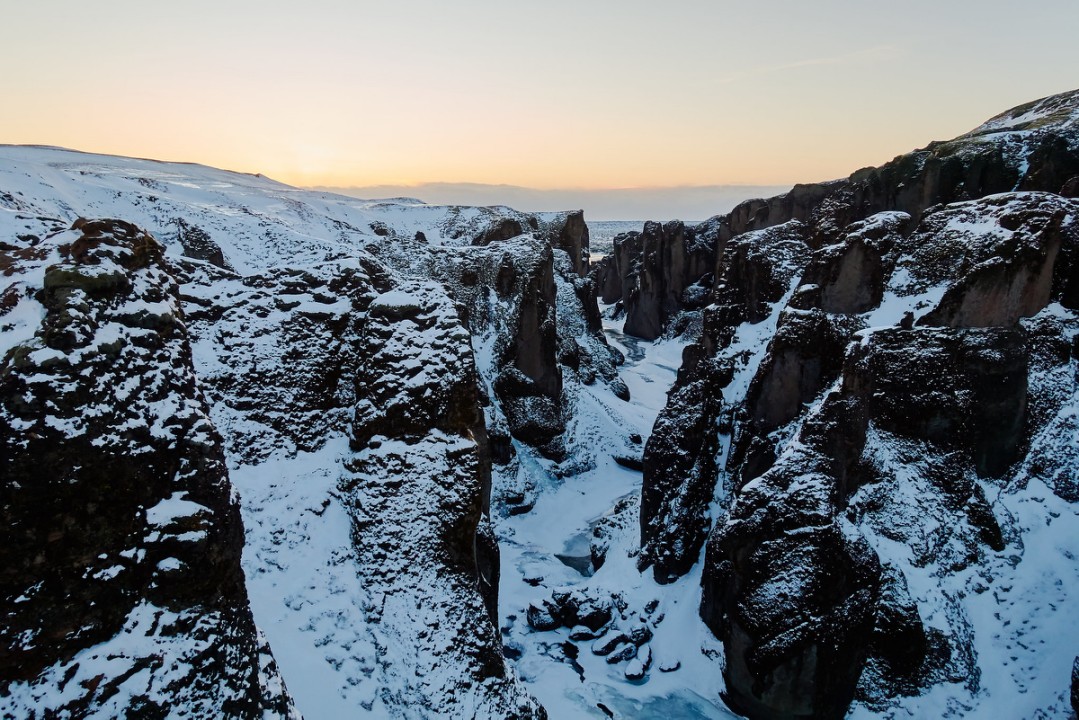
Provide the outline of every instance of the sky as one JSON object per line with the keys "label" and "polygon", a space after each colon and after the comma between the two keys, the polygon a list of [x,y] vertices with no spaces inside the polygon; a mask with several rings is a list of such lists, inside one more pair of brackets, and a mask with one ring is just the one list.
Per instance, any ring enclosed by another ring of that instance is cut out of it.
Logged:
{"label": "sky", "polygon": [[692,192],[718,185],[782,186],[834,178],[966,131],[1013,105],[1079,86],[1079,1],[1053,0],[961,2],[957,0],[855,1],[593,0],[392,0],[259,0],[154,2],[123,0],[9,2],[0,15],[0,142],[56,145],[93,152],[198,162],[306,186],[509,186],[544,191],[635,191],[655,190],[655,200],[672,187]]}
{"label": "sky", "polygon": [[501,184],[453,183],[422,183],[415,185],[386,185],[318,188],[366,199],[405,197],[416,198],[432,204],[461,205],[507,205],[519,210],[530,212],[584,209],[586,220],[661,220],[676,219],[698,221],[727,212],[746,199],[771,197],[790,190],[790,185],[727,185],[615,188],[590,188],[540,189]]}

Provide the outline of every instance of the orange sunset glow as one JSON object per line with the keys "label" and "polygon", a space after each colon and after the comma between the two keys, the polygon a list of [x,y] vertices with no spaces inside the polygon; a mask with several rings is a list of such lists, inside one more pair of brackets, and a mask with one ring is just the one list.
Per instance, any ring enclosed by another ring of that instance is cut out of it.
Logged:
{"label": "orange sunset glow", "polygon": [[[683,2],[670,9],[643,2],[508,4],[481,1],[372,3],[191,2],[167,6],[116,0],[90,4],[52,0],[15,5],[5,11],[8,35],[1,47],[5,112],[0,117],[0,142],[64,146],[87,151],[186,161],[263,174],[294,185],[339,187],[437,182],[503,183],[541,189],[657,187],[739,183],[777,185],[832,178],[969,129],[999,108],[1071,87],[1077,58],[1071,35],[1079,15],[1073,2],[1047,2],[1058,20],[1044,24],[1037,9],[1002,24],[993,15],[1011,7],[1001,2],[982,3],[979,12],[938,3],[869,6],[845,2],[750,4]],[[1009,52],[997,53],[1006,32]]]}

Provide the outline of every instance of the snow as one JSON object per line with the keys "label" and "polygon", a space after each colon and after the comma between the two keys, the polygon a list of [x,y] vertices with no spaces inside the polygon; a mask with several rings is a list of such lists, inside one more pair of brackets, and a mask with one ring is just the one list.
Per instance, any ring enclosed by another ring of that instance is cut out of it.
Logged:
{"label": "snow", "polygon": [[245,543],[242,562],[255,623],[265,634],[298,709],[307,720],[353,717],[359,708],[370,707],[364,717],[390,718],[377,696],[382,682],[374,672],[376,647],[362,620],[367,595],[362,586],[352,547],[349,518],[336,493],[341,458],[348,452],[347,438],[339,434],[317,452],[275,456],[257,465],[232,465],[229,476],[240,495],[245,532]]}
{"label": "snow", "polygon": [[729,347],[723,350],[722,354],[735,360],[735,372],[731,381],[723,390],[725,398],[732,404],[739,402],[744,398],[755,375],[766,354],[780,317],[791,297],[796,290],[797,283],[791,283],[786,293],[770,309],[769,316],[759,323],[741,323]]}
{"label": "snow", "polygon": [[59,148],[0,145],[0,187],[7,193],[0,196],[0,235],[11,237],[22,234],[47,235],[55,226],[66,227],[79,217],[119,217],[142,227],[166,245],[170,254],[181,255],[181,222],[204,231],[222,250],[226,261],[241,275],[262,272],[283,264],[295,267],[322,262],[330,256],[353,255],[357,249],[409,240],[422,231],[428,246],[464,246],[507,216],[526,223],[526,216],[506,208],[469,208],[425,205],[414,200],[364,200],[323,192],[296,189],[261,176],[224,171],[195,164],[170,163],[78,152]]}
{"label": "snow", "polygon": [[[494,471],[494,494],[528,485],[536,487],[535,506],[527,513],[511,516],[496,504],[493,520],[501,548],[500,623],[506,645],[522,653],[512,666],[554,718],[606,717],[600,703],[621,717],[734,718],[721,703],[723,648],[698,617],[702,562],[676,582],[662,586],[636,569],[641,474],[616,464],[613,455],[640,455],[644,446],[628,439],[635,433],[646,441],[680,365],[684,345],[671,339],[648,344],[623,334],[623,321],[605,320],[606,337],[628,360],[619,370],[632,396],[625,403],[602,384],[567,383],[569,459],[556,464],[515,441],[517,460]],[[424,679],[395,675],[386,668],[417,651],[398,642],[444,620],[437,612],[392,594],[376,609],[353,543],[351,521],[338,490],[344,457],[352,457],[341,416],[325,423],[335,428],[317,449],[302,452],[268,417],[253,418],[223,402],[213,404],[213,422],[232,442],[259,446],[251,457],[230,456],[230,479],[239,495],[246,536],[243,563],[254,619],[268,639],[291,694],[308,720],[356,716],[384,718],[400,714],[384,698],[414,684],[447,683],[454,668],[440,668]],[[206,168],[84,154],[58,149],[0,147],[0,230],[4,236],[47,232],[82,215],[121,216],[152,231],[175,260],[182,252],[178,219],[206,231],[239,275],[267,277],[283,266],[315,272],[356,266],[364,248],[396,252],[398,265],[415,271],[422,263],[416,232],[451,258],[498,219],[517,216],[510,209],[428,206],[413,200],[370,201],[292,189],[267,179]],[[901,565],[927,625],[946,628],[957,604],[969,620],[983,676],[973,698],[960,684],[937,684],[922,696],[897,700],[896,715],[944,717],[960,708],[972,715],[1014,717],[1061,714],[1077,636],[1068,601],[1079,595],[1079,565],[1076,561],[1077,510],[1034,479],[1021,488],[984,487],[998,517],[1020,538],[969,571],[948,574],[940,563],[917,567],[908,547],[877,533],[869,537],[882,559]],[[207,304],[224,313],[223,322],[192,321],[192,352],[200,380],[227,378],[255,361],[284,364],[288,340],[274,333],[296,313],[346,318],[354,310],[349,299],[270,294],[226,270],[206,267],[182,288],[189,312]],[[654,636],[629,663],[609,664],[583,641],[574,667],[560,650],[572,630],[533,632],[525,622],[525,609],[558,588],[576,588],[600,597],[620,594],[627,609],[615,624],[649,623]],[[24,287],[40,287],[45,266],[58,260],[51,249],[0,288],[14,287],[19,299],[0,319],[0,355],[32,339],[45,310]],[[880,307],[864,315],[866,343],[874,328],[898,325],[905,313],[937,306],[948,285],[921,282],[902,263],[889,281]],[[730,405],[743,399],[791,294],[789,290],[762,323],[742,325],[725,354],[736,360],[734,380],[724,392]],[[614,520],[604,566],[587,576],[556,556],[585,557],[595,524]],[[161,528],[207,509],[178,493],[147,510],[148,523]],[[472,336],[476,364],[485,383],[491,385],[499,342],[495,327]],[[193,408],[150,401],[130,424],[149,424],[157,437],[169,437],[168,419]],[[107,644],[81,653],[76,678],[92,678],[124,649]],[[374,298],[368,312],[408,309],[417,303],[416,293],[393,289]],[[140,330],[107,321],[95,330],[96,348],[135,337]],[[175,315],[178,309],[166,302],[139,301],[113,310],[117,314]],[[429,451],[385,438],[377,452],[364,450],[369,460]],[[893,497],[894,504],[919,509],[918,480],[898,468],[905,490]],[[125,680],[123,693],[101,710],[107,717],[148,683],[138,672]],[[414,388],[428,382],[426,356],[420,353],[403,364]],[[497,247],[525,259],[540,243],[529,235]],[[989,222],[957,223],[956,230],[998,237],[999,225]],[[80,359],[37,348],[30,359],[37,363]],[[80,432],[77,420],[48,417],[48,422],[70,434]],[[145,605],[135,609],[128,625],[164,612]],[[138,397],[139,387],[118,385],[116,398]],[[435,343],[435,334],[414,333],[409,342]],[[854,706],[850,718],[876,716],[866,706]],[[1013,123],[1034,121],[1046,114],[1037,108]],[[1059,304],[1044,311],[1055,317],[1072,317]],[[157,566],[164,573],[180,568],[171,557]],[[202,531],[180,534],[179,540],[199,540]],[[285,310],[271,299],[297,303]],[[12,690],[27,703],[25,686]],[[927,519],[926,534],[941,527]],[[491,306],[507,304],[492,294]]]}
{"label": "snow", "polygon": [[[681,361],[683,343],[667,340],[649,344],[621,334],[622,321],[606,320],[605,329],[609,342],[624,353],[628,360],[619,372],[631,391],[631,401],[623,402],[601,385],[581,386],[570,434],[576,445],[570,453],[589,454],[596,464],[586,471],[560,479],[553,464],[517,443],[519,467],[495,468],[495,496],[501,487],[517,487],[521,475],[528,475],[539,489],[534,508],[526,514],[495,517],[501,551],[500,620],[508,646],[520,648],[522,656],[514,663],[527,688],[537,696],[552,718],[608,717],[598,706],[602,703],[619,717],[732,718],[717,694],[722,687],[721,646],[699,618],[701,562],[690,573],[671,585],[662,586],[636,568],[638,538],[636,504],[630,525],[614,537],[604,565],[588,578],[554,556],[581,547],[593,524],[623,498],[639,498],[642,474],[615,464],[611,452],[626,452],[628,434],[639,433],[646,441]],[[639,668],[611,663],[590,651],[591,641],[580,642],[578,659],[584,678],[563,658],[559,643],[568,642],[570,628],[540,633],[529,629],[524,616],[528,604],[549,598],[552,588],[580,588],[600,597],[620,593],[629,607],[623,623],[634,623],[651,599],[660,601],[651,618],[664,617],[652,630],[652,664],[641,681],[631,682],[625,674]],[[678,664],[675,672],[662,672],[659,668]],[[536,588],[524,579],[543,578]]]}
{"label": "snow", "polygon": [[[1033,479],[1025,489],[995,493],[994,515],[1021,538],[998,553],[990,552],[979,562],[955,573],[942,562],[918,566],[908,546],[860,526],[883,561],[901,567],[926,626],[949,631],[957,613],[969,623],[981,678],[973,678],[975,690],[972,694],[965,683],[936,683],[922,695],[897,699],[895,711],[914,717],[1066,717],[1069,711],[1066,696],[1076,652],[1075,616],[1067,610],[1079,591],[1079,566],[1076,562],[1076,537],[1079,532],[1079,508],[1057,497],[1041,482]],[[919,508],[918,483],[908,476],[893,501],[900,506]],[[879,712],[856,703],[848,716],[851,720],[879,717]],[[926,527],[926,535],[933,535],[932,525]]]}
{"label": "snow", "polygon": [[102,692],[82,717],[106,719],[124,717],[137,697],[167,709],[167,718],[220,717],[224,709],[218,704],[231,698],[219,698],[213,703],[190,698],[184,684],[190,667],[211,651],[211,640],[196,638],[198,632],[176,632],[185,625],[199,629],[213,626],[218,620],[215,612],[199,616],[188,612],[174,613],[144,601],[134,607],[125,620],[123,629],[107,641],[78,652],[74,657],[47,668],[39,682],[31,684],[16,680],[0,698],[0,716],[20,717],[26,708],[50,707],[55,709],[77,701],[90,688],[95,688],[107,678],[118,683],[113,694]]}
{"label": "snow", "polygon": [[643,412],[635,415],[634,420],[638,422],[636,431],[646,438],[650,434],[656,416],[666,404],[666,396],[681,365],[684,343],[666,339],[651,344],[633,336],[624,334],[625,314],[616,320],[607,318],[614,305],[601,305],[600,309],[605,318],[604,329],[609,343],[627,358],[626,364],[619,368],[620,376],[630,390],[631,396],[630,405],[638,407]]}
{"label": "snow", "polygon": [[158,503],[147,510],[147,521],[150,526],[157,527],[166,527],[180,519],[194,516],[203,512],[209,515],[211,511],[202,505],[183,498],[188,494],[184,493],[175,493],[171,496],[163,499]]}

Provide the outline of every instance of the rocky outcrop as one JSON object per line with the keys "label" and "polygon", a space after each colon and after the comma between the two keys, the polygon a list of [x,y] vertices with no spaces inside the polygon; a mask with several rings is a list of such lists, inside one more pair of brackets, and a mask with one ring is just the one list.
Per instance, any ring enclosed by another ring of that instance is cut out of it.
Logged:
{"label": "rocky outcrop", "polygon": [[176,228],[177,240],[183,248],[185,256],[205,261],[226,270],[234,270],[225,258],[221,248],[208,233],[196,225],[190,224],[182,218],[176,218],[173,222]]}
{"label": "rocky outcrop", "polygon": [[[408,706],[411,711],[455,715],[465,711],[457,703],[478,703],[480,717],[546,717],[506,667],[493,611],[497,606],[497,577],[490,574],[498,559],[478,549],[477,536],[489,524],[490,460],[469,335],[453,303],[436,284],[406,283],[375,298],[368,310],[368,320],[361,343],[362,360],[356,381],[357,403],[352,436],[353,457],[346,463],[349,472],[341,485],[353,523],[353,538],[362,566],[369,569],[364,581],[371,596],[370,614],[361,621],[376,628],[384,652],[392,650],[389,670],[405,682],[399,696],[383,699],[389,706]],[[420,589],[421,602],[400,592],[403,587]],[[457,669],[451,674],[435,672],[448,664]],[[400,637],[410,637],[408,648],[398,645]]]}
{"label": "rocky outcrop", "polygon": [[[753,429],[752,434],[744,434],[732,455],[736,462],[746,455],[749,445],[757,443],[756,455],[761,455],[762,436],[798,417],[805,406],[838,376],[847,344],[864,323],[853,316],[879,306],[883,296],[886,274],[890,273],[893,262],[888,254],[911,219],[904,213],[881,213],[847,228],[841,241],[818,249],[812,254],[786,309],[780,316],[767,353],[756,372],[746,394],[747,425]],[[742,467],[741,477],[745,482],[764,468]]]}
{"label": "rocky outcrop", "polygon": [[1071,680],[1071,687],[1070,698],[1073,711],[1079,714],[1079,657],[1077,657],[1073,665]]}
{"label": "rocky outcrop", "polygon": [[581,277],[588,275],[590,268],[590,254],[589,231],[585,221],[583,211],[577,211],[557,214],[546,223],[548,240],[553,248],[563,250],[568,255],[574,271]]}
{"label": "rocky outcrop", "polygon": [[484,349],[479,360],[480,372],[498,404],[499,417],[504,417],[512,436],[529,444],[543,447],[562,433],[565,426],[562,414],[562,368],[558,360],[557,299],[553,252],[550,245],[532,235],[523,235],[510,240],[470,249],[447,248],[425,255],[422,267],[410,270],[422,276],[435,277],[445,283],[453,297],[463,307],[465,324]]}
{"label": "rocky outcrop", "polygon": [[173,269],[182,284],[180,290],[194,346],[201,361],[200,378],[219,424],[223,427],[229,456],[256,463],[279,451],[313,452],[349,423],[356,403],[353,380],[359,368],[359,340],[368,305],[374,297],[392,286],[391,274],[368,255],[328,261],[301,268],[282,268],[242,277],[207,264],[177,260]]}
{"label": "rocky outcrop", "polygon": [[901,212],[882,212],[848,226],[838,242],[822,247],[813,254],[801,279],[798,291],[791,301],[791,307],[803,310],[818,309],[830,314],[859,314],[879,306],[883,296],[885,283],[892,270],[889,253],[910,230],[911,216]]}
{"label": "rocky outcrop", "polygon": [[[560,645],[561,655],[584,679],[584,669],[577,661],[585,647],[592,655],[603,658],[606,665],[621,665],[624,679],[634,682],[642,681],[653,667],[652,641],[656,630],[664,620],[664,613],[656,611],[660,602],[654,598],[640,607],[632,607],[621,593],[592,589],[587,591],[566,588],[552,590],[549,597],[530,604],[526,612],[527,625],[534,631],[542,632],[568,628],[567,640]],[[661,673],[678,667],[665,662],[659,664]]]}
{"label": "rocky outcrop", "polygon": [[[700,339],[686,348],[682,370],[646,448],[641,520],[642,564],[653,564],[658,581],[671,581],[688,571],[708,530],[708,504],[716,499],[725,510],[708,537],[700,615],[725,645],[728,703],[753,718],[841,717],[854,698],[877,709],[935,683],[964,681],[968,692],[978,692],[978,657],[971,640],[972,621],[947,594],[927,598],[912,599],[905,580],[933,564],[938,577],[968,573],[1022,543],[987,498],[986,484],[1015,489],[1036,476],[1064,500],[1072,496],[1064,468],[1076,458],[1064,415],[1075,400],[1070,367],[1075,254],[1079,236],[1075,204],[1058,194],[1076,155],[1076,93],[1003,115],[980,130],[834,183],[800,187],[772,201],[753,201],[714,221],[718,262]],[[740,242],[750,231],[796,218],[802,249],[790,254],[792,271],[777,279]],[[877,553],[890,542],[909,549],[882,564]],[[922,623],[927,604],[940,609],[933,625]],[[1006,193],[1016,187],[1053,191]],[[950,528],[945,540],[932,528]]]}
{"label": "rocky outcrop", "polygon": [[0,637],[0,714],[15,717],[162,715],[179,706],[189,713],[219,717],[287,717],[295,714],[272,657],[253,624],[240,563],[243,537],[238,508],[230,487],[222,445],[193,371],[187,329],[175,281],[165,269],[159,242],[131,224],[112,220],[78,221],[73,228],[4,257],[12,313],[42,311],[34,336],[7,349],[0,367],[0,501],[2,510],[0,594],[6,607]]}
{"label": "rocky outcrop", "polygon": [[629,285],[626,280],[641,256],[643,241],[640,233],[631,232],[616,236],[612,243],[612,253],[601,260],[597,265],[599,294],[602,301],[607,304],[624,301],[624,294]]}
{"label": "rocky outcrop", "polygon": [[[771,201],[750,201],[696,228],[698,233],[714,239],[717,256],[702,337],[687,349],[684,366],[649,443],[654,461],[646,450],[642,512],[642,563],[665,555],[674,547],[686,548],[674,578],[693,564],[705,507],[714,493],[710,460],[722,443],[699,435],[694,429],[725,425],[722,406],[709,399],[733,380],[730,362],[717,361],[740,323],[760,323],[780,296],[789,290],[800,269],[778,282],[761,272],[762,256],[739,239],[753,234],[744,231],[787,220],[808,248],[817,247],[777,327],[768,352],[748,387],[728,393],[727,405],[742,404],[747,417],[731,427],[731,448],[726,464],[736,487],[762,473],[774,460],[774,447],[764,436],[792,420],[837,377],[847,343],[868,322],[859,316],[882,305],[887,277],[891,279],[893,294],[919,310],[911,322],[952,325],[1005,325],[1037,312],[1054,292],[1068,307],[1075,305],[1072,251],[1058,249],[1071,228],[1061,229],[1069,209],[1057,194],[1002,196],[930,209],[918,224],[909,218],[939,199],[999,189],[985,163],[991,155],[1018,168],[1023,161],[1012,142],[1029,149],[1053,144],[1061,136],[1073,154],[1079,146],[1079,134],[1069,121],[1032,130],[997,124],[996,134],[976,133],[898,159],[878,170],[857,172],[847,181],[799,187]],[[636,263],[634,252],[620,253],[617,245],[609,265]],[[950,162],[955,174],[946,184],[939,181],[939,167]],[[943,299],[929,295],[950,277]],[[879,188],[905,183],[901,193],[886,193]],[[995,226],[980,232],[979,221]],[[1074,93],[1065,105],[1076,105]]]}
{"label": "rocky outcrop", "polygon": [[[122,211],[159,230],[168,248],[169,271],[178,281],[186,331],[208,411],[225,438],[223,449],[242,489],[250,543],[243,557],[259,618],[266,618],[273,642],[289,642],[289,672],[313,662],[312,671],[297,670],[304,703],[315,702],[323,683],[335,702],[369,713],[533,717],[543,714],[505,665],[496,624],[500,556],[489,516],[491,459],[510,463],[522,441],[554,457],[566,452],[560,439],[581,383],[618,384],[614,354],[602,339],[594,285],[588,275],[588,237],[581,213],[527,215],[505,208],[431,207],[415,201],[364,201],[291,189],[258,177],[183,166],[165,178],[159,164],[86,156],[66,151],[15,149],[15,192],[3,194],[0,222],[15,239],[1,246],[0,272],[36,272],[33,246],[74,208]],[[37,319],[22,290],[5,287],[0,296],[0,351],[31,338]],[[31,187],[19,183],[53,161],[65,168]],[[269,689],[275,679],[270,656],[263,653],[259,680]],[[14,713],[46,707],[40,697],[23,696]],[[393,301],[396,291],[419,300],[415,307]],[[14,175],[7,164],[0,172],[6,185]],[[104,184],[86,184],[88,174]]]}
{"label": "rocky outcrop", "polygon": [[[930,207],[1019,190],[1060,193],[1079,172],[1079,130],[1074,120],[1079,93],[1073,92],[1051,97],[1015,108],[952,141],[931,143],[925,148],[903,155],[879,167],[861,169],[845,179],[815,184],[800,184],[781,196],[744,201],[731,211],[692,228],[701,251],[719,259],[726,241],[739,235],[796,220],[809,226],[808,242],[815,248],[835,243],[846,226],[881,212],[898,211],[917,218]],[[601,296],[606,304],[622,299],[628,315],[637,318],[631,326],[648,338],[655,337],[680,310],[697,307],[701,293],[692,287],[701,277],[679,272],[682,256],[677,252],[656,252],[639,241],[615,245],[611,261],[603,264],[600,279]]]}
{"label": "rocky outcrop", "polygon": [[[492,402],[488,407],[488,425],[495,430],[499,458],[509,460],[508,438],[501,433],[504,427],[513,438],[535,447],[548,456],[557,457],[563,452],[559,436],[564,432],[567,412],[564,395],[565,373],[589,385],[598,379],[627,394],[615,368],[616,356],[603,337],[594,280],[579,260],[587,255],[587,233],[575,234],[582,215],[568,212],[548,221],[538,233],[529,233],[481,247],[446,247],[425,249],[399,268],[408,275],[435,278],[445,284],[452,298],[462,306],[464,321],[477,343],[479,373]],[[576,237],[581,252],[575,257],[551,242],[566,235]]]}
{"label": "rocky outcrop", "polygon": [[[874,598],[878,581],[865,552],[850,550],[849,542],[861,543],[857,529],[841,523],[845,543],[815,539],[821,527],[834,525],[850,499],[866,482],[878,489],[881,469],[893,461],[866,460],[881,444],[915,442],[929,460],[921,472],[940,501],[938,521],[966,529],[955,567],[966,567],[982,550],[1004,550],[1002,531],[974,476],[1001,477],[1018,460],[1027,437],[1029,338],[1015,323],[1042,310],[1051,301],[1056,258],[1070,255],[1079,238],[1069,203],[1053,195],[1019,194],[953,205],[928,213],[909,239],[883,228],[877,241],[866,243],[866,223],[851,226],[843,242],[815,253],[745,397],[746,424],[736,436],[727,469],[738,492],[730,518],[712,533],[703,583],[702,616],[727,645],[730,702],[754,717],[839,716],[846,710],[865,662],[906,669],[877,683],[897,688],[912,674],[924,683],[931,672],[929,655],[893,657],[897,641],[887,633],[925,637],[912,623],[890,621]],[[853,255],[892,276],[881,289],[879,271],[864,274],[866,288],[831,295],[833,313],[821,308]],[[769,433],[795,420],[837,376],[838,385],[798,427],[795,441],[777,448]],[[814,583],[853,572],[868,583],[817,606],[822,594]],[[802,586],[791,605],[760,623],[761,601],[787,587],[794,572]],[[760,549],[777,543],[786,557],[812,553],[793,570],[773,566]],[[880,318],[900,316],[898,304],[912,308],[901,328],[862,330]],[[828,660],[826,673],[812,677],[823,637],[826,648],[847,648]],[[855,636],[836,637],[831,612],[839,612]],[[920,533],[889,530],[920,548]],[[889,660],[873,660],[862,651],[875,644]],[[871,218],[877,228],[903,217]],[[796,633],[782,618],[803,618]],[[769,655],[779,641],[782,653]]]}
{"label": "rocky outcrop", "polygon": [[654,339],[662,333],[668,318],[681,308],[700,304],[705,296],[703,286],[697,294],[687,290],[694,284],[704,280],[711,271],[716,248],[692,229],[677,220],[663,225],[653,222],[646,222],[640,237],[641,249],[639,258],[623,280],[623,292],[626,314],[625,332],[649,340]]}
{"label": "rocky outcrop", "polygon": [[[979,546],[1003,550],[1002,532],[979,486],[964,473],[967,467],[998,473],[1012,461],[1026,411],[1025,334],[1011,329],[878,330],[867,345],[852,344],[840,385],[800,427],[797,443],[772,468],[740,489],[729,518],[716,529],[708,545],[701,615],[728,647],[727,685],[732,704],[753,717],[841,717],[847,710],[871,645],[893,647],[912,624],[878,617],[881,573],[877,557],[854,526],[838,521],[849,499],[863,484],[886,482],[878,474],[885,463],[866,463],[862,456],[880,445],[867,446],[866,437],[895,436],[919,443],[925,456],[937,458],[922,471],[944,500],[946,520],[971,529],[967,550],[977,555]],[[892,661],[919,667],[923,659],[907,657]],[[917,388],[909,387],[912,377],[924,379]]]}
{"label": "rocky outcrop", "polygon": [[[1014,325],[1021,317],[1031,317],[1047,304],[1052,293],[1056,258],[1074,228],[1075,221],[1067,216],[1075,210],[1072,203],[1062,201],[1059,196],[1039,193],[1019,196],[1003,195],[975,202],[953,205],[939,211],[926,213],[910,243],[915,249],[901,260],[899,269],[909,269],[912,285],[938,283],[949,274],[959,280],[950,285],[936,308],[917,320],[918,324],[974,327]],[[1074,248],[1064,248],[1069,258],[1074,257]],[[973,224],[983,226],[978,230],[968,230]]]}
{"label": "rocky outcrop", "polygon": [[[961,324],[985,329],[880,329],[849,346],[839,389],[825,399],[819,415],[803,421],[795,447],[818,447],[818,460],[808,463],[797,449],[740,490],[732,516],[710,540],[702,615],[746,665],[730,662],[727,681],[733,704],[758,717],[786,717],[802,713],[822,718],[843,713],[865,662],[874,603],[855,614],[849,604],[854,595],[830,599],[827,607],[848,617],[847,629],[859,628],[860,637],[847,644],[829,635],[828,648],[847,647],[844,656],[829,659],[829,672],[807,683],[802,671],[819,638],[785,649],[784,663],[794,662],[801,670],[792,676],[789,664],[759,664],[761,648],[771,648],[776,632],[787,633],[784,623],[765,622],[753,630],[738,618],[753,618],[760,590],[752,583],[786,583],[791,571],[768,567],[766,559],[754,559],[758,543],[794,542],[787,555],[818,545],[801,531],[759,509],[762,495],[785,519],[793,507],[826,508],[823,518],[801,519],[801,528],[816,528],[838,516],[849,497],[867,482],[879,483],[882,461],[858,462],[867,435],[903,438],[922,444],[924,457],[938,458],[921,471],[941,500],[940,521],[966,528],[961,552],[951,561],[961,568],[974,561],[982,547],[1003,551],[1003,534],[984,495],[965,467],[984,477],[1003,475],[1017,460],[1026,435],[1029,343],[1025,332],[1011,329],[1020,317],[1038,313],[1050,300],[1056,258],[1063,246],[1070,253],[1079,233],[1067,218],[1069,207],[1054,196],[1032,194],[1000,197],[956,205],[928,214],[913,235],[902,242],[887,293],[929,311],[918,319],[918,326]],[[826,385],[819,376],[793,406],[779,401],[786,383],[804,381],[807,370],[819,370],[821,358],[834,361],[845,341],[820,344],[836,321],[817,308],[784,318],[746,400],[758,439],[800,415],[798,407]],[[828,633],[833,626],[813,593],[803,595],[781,616],[816,617],[798,632]],[[831,562],[842,557],[842,568],[800,562],[797,571],[830,578],[866,565],[858,554],[833,551],[825,553]],[[817,500],[807,503],[803,494],[822,458],[829,462]],[[925,679],[927,657],[888,660]],[[791,343],[790,330],[812,318],[829,324]],[[817,705],[808,687],[828,698],[845,698],[840,706]],[[790,362],[790,346],[814,350]],[[844,422],[820,422],[840,406]],[[921,534],[912,530],[905,538],[919,548]],[[812,285],[797,297],[824,295]],[[880,636],[873,642],[886,648],[896,644]],[[971,307],[966,315],[950,310]],[[795,697],[808,704],[798,709]]]}
{"label": "rocky outcrop", "polygon": [[762,351],[775,322],[767,322],[805,264],[810,252],[804,241],[805,225],[794,222],[744,235],[726,246],[712,296],[713,304],[704,311],[704,329],[699,342],[686,348],[678,379],[646,445],[643,459],[644,475],[640,521],[642,550],[639,563],[642,568],[651,565],[657,582],[671,582],[685,573],[696,562],[708,532],[707,508],[715,495],[722,447],[716,426],[731,423],[730,409],[744,391],[749,360]]}
{"label": "rocky outcrop", "polygon": [[524,228],[520,220],[516,218],[495,218],[494,222],[481,233],[473,242],[474,245],[487,245],[493,242],[504,241],[518,236],[524,233]]}
{"label": "rocky outcrop", "polygon": [[908,239],[901,232],[909,223],[906,214],[882,213],[848,227],[842,241],[816,251],[788,308],[780,318],[774,338],[746,396],[747,427],[731,457],[739,458],[750,443],[765,443],[764,436],[799,416],[803,408],[837,378],[847,343],[871,321],[858,316],[881,305],[885,289],[885,273],[892,277],[887,287],[895,302],[904,297],[923,310],[909,319],[919,325],[978,326],[1009,326],[1046,306],[1052,289],[1055,263],[1070,228],[1063,228],[1070,207],[1056,195],[1034,194],[996,196],[983,200],[946,206],[927,212]]}

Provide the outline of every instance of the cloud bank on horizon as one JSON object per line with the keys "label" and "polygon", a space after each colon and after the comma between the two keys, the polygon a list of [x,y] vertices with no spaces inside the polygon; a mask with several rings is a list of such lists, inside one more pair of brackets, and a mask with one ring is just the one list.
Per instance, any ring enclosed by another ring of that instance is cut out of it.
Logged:
{"label": "cloud bank on horizon", "polygon": [[349,187],[320,187],[316,189],[367,199],[407,197],[419,199],[429,204],[452,204],[486,206],[505,205],[526,212],[584,209],[586,220],[703,220],[717,214],[725,213],[744,200],[780,194],[790,189],[791,185],[717,185],[674,187],[594,189],[537,189],[511,185],[442,182],[411,185],[380,185]]}

